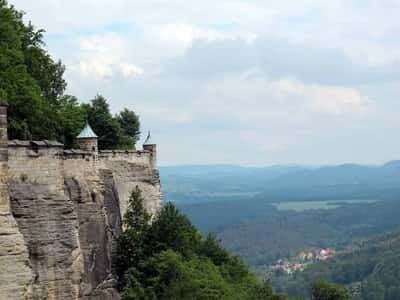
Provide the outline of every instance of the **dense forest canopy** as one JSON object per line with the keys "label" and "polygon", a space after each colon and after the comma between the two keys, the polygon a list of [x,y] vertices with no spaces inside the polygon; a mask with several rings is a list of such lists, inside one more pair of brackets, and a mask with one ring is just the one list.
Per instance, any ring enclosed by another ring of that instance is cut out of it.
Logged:
{"label": "dense forest canopy", "polygon": [[75,146],[75,138],[84,125],[85,117],[89,120],[94,130],[99,137],[99,148],[103,149],[124,148],[122,149],[134,148],[140,134],[140,125],[138,116],[133,111],[126,109],[116,115],[112,115],[106,99],[100,95],[96,96],[86,104],[82,104],[75,96],[65,95],[67,84],[64,78],[65,67],[61,61],[55,61],[46,50],[43,36],[44,30],[35,28],[31,23],[25,24],[23,20],[23,13],[11,6],[4,0],[0,0],[0,99],[9,103],[9,139],[33,140],[48,139],[62,141],[67,148]]}

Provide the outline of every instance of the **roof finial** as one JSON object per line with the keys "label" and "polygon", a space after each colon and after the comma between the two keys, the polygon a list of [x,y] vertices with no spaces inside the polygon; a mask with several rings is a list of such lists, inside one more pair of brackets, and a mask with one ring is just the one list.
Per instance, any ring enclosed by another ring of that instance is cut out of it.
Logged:
{"label": "roof finial", "polygon": [[77,137],[78,139],[83,138],[98,138],[98,137],[94,132],[91,127],[88,120],[88,117],[86,117],[86,122],[85,126],[81,132]]}
{"label": "roof finial", "polygon": [[150,145],[154,143],[151,141],[151,134],[149,129],[148,134],[143,145]]}

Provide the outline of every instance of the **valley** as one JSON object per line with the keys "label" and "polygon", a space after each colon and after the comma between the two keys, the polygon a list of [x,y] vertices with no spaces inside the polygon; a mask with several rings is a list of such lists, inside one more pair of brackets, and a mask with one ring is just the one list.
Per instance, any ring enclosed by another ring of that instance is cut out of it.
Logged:
{"label": "valley", "polygon": [[[225,176],[222,167],[210,167],[207,173],[203,165],[201,175],[194,172],[174,175],[183,178],[183,184],[171,191],[169,176],[161,167],[161,174],[164,184],[165,198],[173,201],[192,221],[203,233],[214,232],[227,249],[243,258],[246,264],[261,278],[270,278],[275,289],[279,292],[287,293],[292,296],[309,296],[310,286],[304,286],[303,282],[309,283],[318,278],[298,280],[309,275],[310,270],[318,269],[320,264],[328,264],[339,259],[357,245],[363,245],[371,239],[400,230],[400,206],[397,199],[400,199],[399,187],[400,169],[396,161],[379,167],[324,167],[320,169],[310,169],[299,167],[279,167],[276,173],[270,169],[259,169],[243,168],[243,173],[236,169],[236,175]],[[319,251],[323,249],[334,249],[335,256],[327,260],[315,259],[302,262],[298,257],[301,252]],[[322,276],[327,279],[340,284],[351,284],[353,281],[339,281],[331,276]],[[254,183],[251,176],[256,174],[268,174],[263,183],[259,176]],[[359,186],[369,186],[362,193],[358,193]],[[324,193],[337,196],[329,199]],[[202,193],[197,192],[200,185]],[[352,170],[352,177],[347,173]],[[347,197],[353,192],[353,197]],[[306,175],[307,181],[302,180]],[[368,170],[368,177],[364,174]],[[308,191],[303,193],[294,191]],[[384,191],[378,195],[379,190]]]}

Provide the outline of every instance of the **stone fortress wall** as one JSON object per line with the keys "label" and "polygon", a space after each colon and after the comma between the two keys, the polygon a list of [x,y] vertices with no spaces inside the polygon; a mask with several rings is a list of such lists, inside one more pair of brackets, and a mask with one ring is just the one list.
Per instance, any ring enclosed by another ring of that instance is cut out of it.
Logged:
{"label": "stone fortress wall", "polygon": [[5,116],[6,108],[0,105],[0,267],[0,299],[67,299],[100,300],[119,299],[115,286],[116,281],[112,268],[112,255],[115,248],[115,239],[121,231],[121,218],[126,210],[130,193],[137,185],[142,190],[146,208],[154,215],[162,206],[159,174],[156,165],[156,145],[146,145],[144,150],[136,151],[98,151],[64,150],[61,143],[46,141],[7,141]]}

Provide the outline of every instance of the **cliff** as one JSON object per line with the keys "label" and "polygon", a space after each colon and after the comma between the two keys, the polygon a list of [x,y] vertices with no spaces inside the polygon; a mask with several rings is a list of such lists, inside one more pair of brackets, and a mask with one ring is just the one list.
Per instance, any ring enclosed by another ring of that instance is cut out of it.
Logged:
{"label": "cliff", "polygon": [[115,248],[115,239],[121,230],[121,218],[126,208],[130,191],[137,186],[141,189],[146,200],[145,205],[152,214],[156,213],[161,206],[161,197],[159,175],[156,166],[156,146],[152,145],[141,151],[102,151],[64,150],[62,145],[56,142],[42,141],[7,141],[5,116],[6,108],[0,107],[1,146],[0,151],[0,266],[0,299],[71,299],[98,300],[119,299],[115,286],[116,281],[112,268],[112,255]]}

